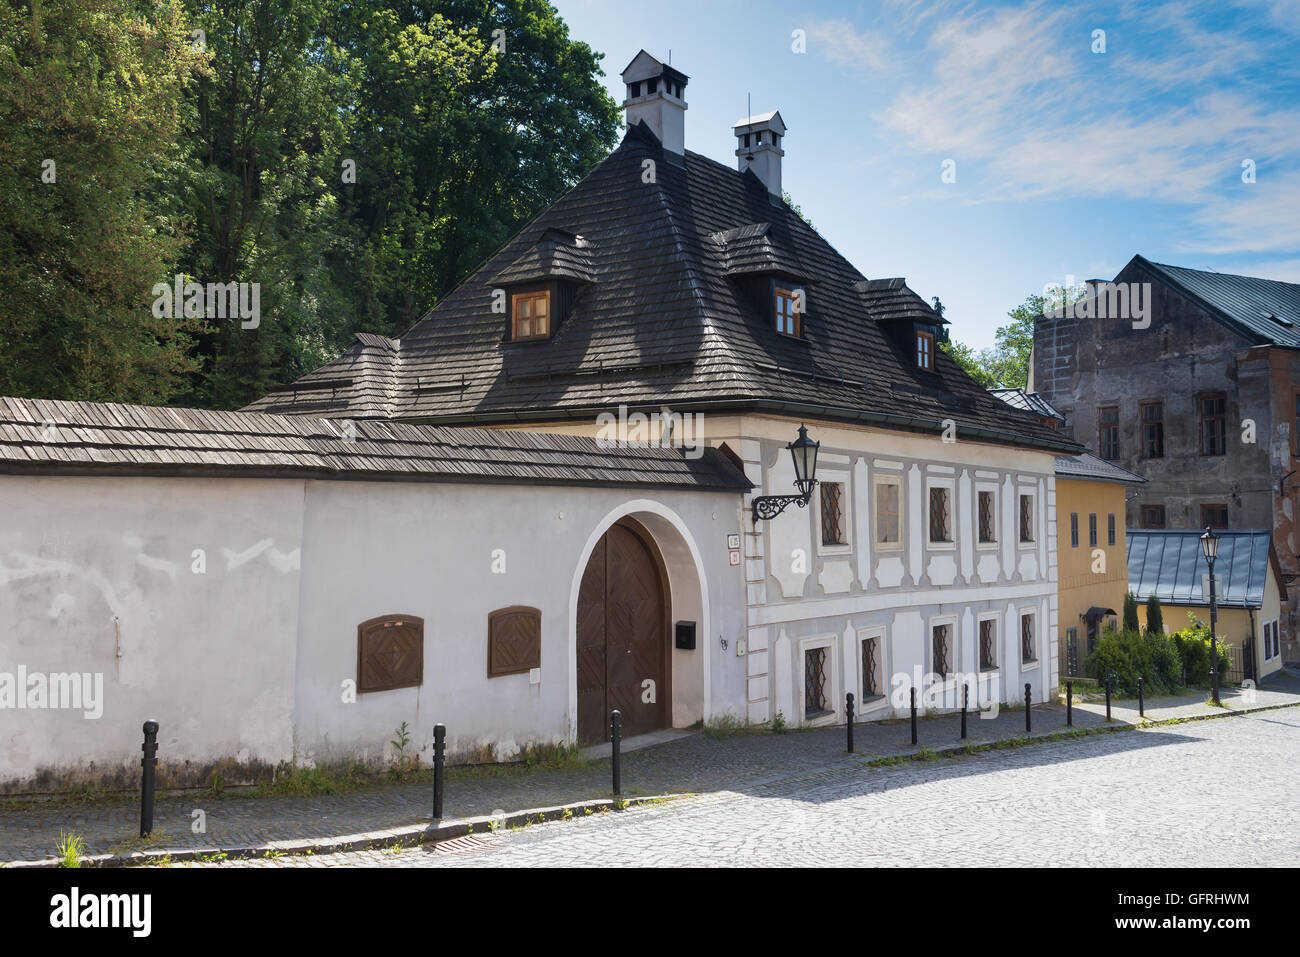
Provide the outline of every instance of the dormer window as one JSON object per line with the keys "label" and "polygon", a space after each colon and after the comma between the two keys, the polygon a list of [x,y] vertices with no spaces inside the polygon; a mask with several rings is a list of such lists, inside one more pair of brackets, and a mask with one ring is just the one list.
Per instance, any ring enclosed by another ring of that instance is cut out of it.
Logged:
{"label": "dormer window", "polygon": [[778,287],[775,292],[775,306],[776,326],[777,332],[797,338],[800,334],[800,317],[797,306],[797,301],[794,291]]}
{"label": "dormer window", "polygon": [[513,298],[512,340],[540,339],[548,337],[550,332],[550,291],[528,293],[516,293]]}
{"label": "dormer window", "polygon": [[924,370],[933,371],[934,363],[935,336],[931,331],[917,330],[916,335],[916,356],[917,366]]}

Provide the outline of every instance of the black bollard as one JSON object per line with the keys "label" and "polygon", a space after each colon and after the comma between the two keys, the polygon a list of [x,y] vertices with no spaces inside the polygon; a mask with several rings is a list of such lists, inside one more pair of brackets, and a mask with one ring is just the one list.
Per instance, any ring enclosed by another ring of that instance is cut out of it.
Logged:
{"label": "black bollard", "polygon": [[1025,683],[1025,707],[1026,721],[1025,719],[1026,732],[1031,732],[1031,717],[1032,695],[1032,688],[1030,683]]}
{"label": "black bollard", "polygon": [[1106,677],[1104,686],[1106,709],[1106,720],[1111,722],[1111,685],[1109,677]]}
{"label": "black bollard", "polygon": [[967,735],[967,718],[969,689],[969,685],[963,684],[963,696],[961,712],[961,739],[966,741]]}
{"label": "black bollard", "polygon": [[917,745],[917,689],[913,688],[911,691],[911,742]]}
{"label": "black bollard", "polygon": [[443,815],[444,781],[445,751],[445,743],[446,729],[444,724],[436,723],[434,729],[434,748],[433,763],[434,775],[433,798],[433,817],[434,821],[440,821]]}
{"label": "black bollard", "polygon": [[613,793],[617,801],[621,798],[621,712],[615,708],[611,713],[611,748]]}
{"label": "black bollard", "polygon": [[1072,726],[1072,682],[1067,680],[1067,726]]}
{"label": "black bollard", "polygon": [[155,801],[155,779],[157,746],[158,722],[152,719],[144,722],[143,726],[144,740],[142,746],[142,780],[140,826],[140,836],[145,837],[152,831]]}
{"label": "black bollard", "polygon": [[1144,718],[1144,683],[1143,678],[1138,677],[1137,687],[1139,706],[1139,712],[1140,718]]}
{"label": "black bollard", "polygon": [[848,753],[854,753],[853,723],[854,721],[854,696],[852,692],[846,693],[846,705],[847,749]]}

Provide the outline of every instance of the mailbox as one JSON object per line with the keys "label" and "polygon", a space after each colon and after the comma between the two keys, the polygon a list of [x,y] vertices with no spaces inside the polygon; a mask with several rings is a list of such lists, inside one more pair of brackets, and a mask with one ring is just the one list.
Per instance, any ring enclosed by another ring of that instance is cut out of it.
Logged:
{"label": "mailbox", "polygon": [[675,645],[676,649],[691,650],[696,649],[696,623],[692,621],[678,621],[675,627]]}

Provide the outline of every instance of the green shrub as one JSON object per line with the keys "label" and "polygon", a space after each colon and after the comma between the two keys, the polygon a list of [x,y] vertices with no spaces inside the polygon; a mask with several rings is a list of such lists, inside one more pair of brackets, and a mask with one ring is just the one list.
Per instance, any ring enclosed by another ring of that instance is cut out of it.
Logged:
{"label": "green shrub", "polygon": [[1146,605],[1146,610],[1147,630],[1149,634],[1153,632],[1159,634],[1164,632],[1161,607],[1158,597],[1153,594],[1148,598]]}
{"label": "green shrub", "polygon": [[[1172,638],[1180,658],[1181,665],[1185,666],[1188,685],[1204,686],[1210,684],[1210,630],[1207,624],[1198,620],[1189,613],[1189,623],[1188,627],[1174,634]],[[1219,671],[1220,681],[1231,668],[1232,658],[1220,635],[1218,645]]]}
{"label": "green shrub", "polygon": [[1171,638],[1159,632],[1143,634],[1135,629],[1128,629],[1118,632],[1108,628],[1098,640],[1096,648],[1086,663],[1086,674],[1104,683],[1109,674],[1114,677],[1114,691],[1126,695],[1136,695],[1138,678],[1143,680],[1145,694],[1170,693],[1179,685],[1181,674],[1181,660]]}
{"label": "green shrub", "polygon": [[1139,632],[1139,624],[1137,614],[1137,601],[1136,596],[1131,592],[1127,592],[1124,599],[1122,619],[1123,625],[1123,632]]}

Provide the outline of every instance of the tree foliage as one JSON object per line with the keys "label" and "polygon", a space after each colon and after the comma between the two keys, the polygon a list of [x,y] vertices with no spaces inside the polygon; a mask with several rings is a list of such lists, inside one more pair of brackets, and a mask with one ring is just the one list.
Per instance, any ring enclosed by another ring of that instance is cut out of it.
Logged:
{"label": "tree foliage", "polygon": [[996,329],[994,347],[979,350],[954,340],[944,346],[956,363],[985,388],[1027,388],[1030,362],[1033,344],[1035,318],[1063,302],[1074,302],[1083,295],[1083,287],[1063,289],[1051,299],[1033,293],[1008,313],[1009,322]]}
{"label": "tree foliage", "polygon": [[[118,0],[34,0],[0,10],[0,221],[0,281],[20,304],[0,318],[0,393],[237,407],[336,356],[359,330],[399,335],[451,287],[606,155],[619,130],[618,109],[599,81],[601,55],[569,37],[567,27],[545,0],[447,0],[354,4],[341,0],[170,0],[157,4]],[[261,311],[255,326],[224,316],[167,319],[152,314],[150,289],[177,276],[203,284],[256,283]],[[59,165],[58,188],[40,183],[40,162],[49,156]]]}

